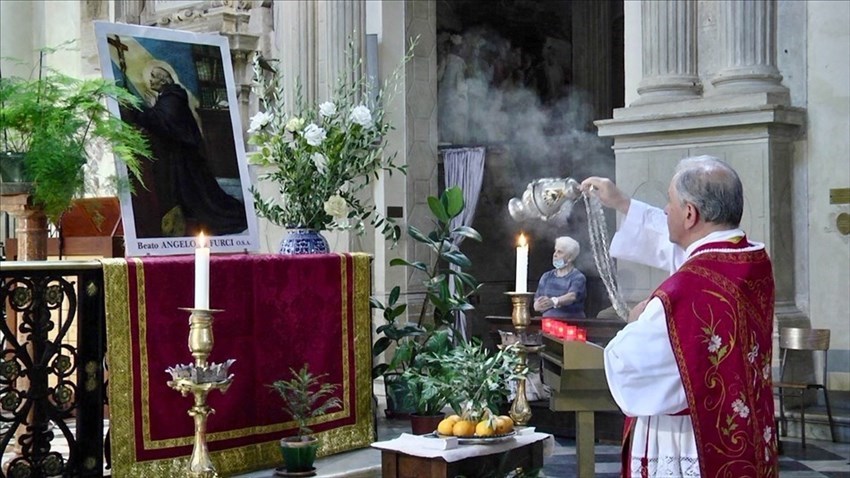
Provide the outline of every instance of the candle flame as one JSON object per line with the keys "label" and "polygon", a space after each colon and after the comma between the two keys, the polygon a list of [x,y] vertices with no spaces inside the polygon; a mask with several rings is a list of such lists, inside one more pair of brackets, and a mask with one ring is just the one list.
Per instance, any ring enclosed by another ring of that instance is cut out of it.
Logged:
{"label": "candle flame", "polygon": [[519,237],[517,242],[517,246],[521,247],[525,247],[527,245],[527,241],[525,236],[524,233],[521,233]]}
{"label": "candle flame", "polygon": [[203,232],[200,232],[197,241],[197,246],[200,248],[207,247],[207,242],[205,236]]}

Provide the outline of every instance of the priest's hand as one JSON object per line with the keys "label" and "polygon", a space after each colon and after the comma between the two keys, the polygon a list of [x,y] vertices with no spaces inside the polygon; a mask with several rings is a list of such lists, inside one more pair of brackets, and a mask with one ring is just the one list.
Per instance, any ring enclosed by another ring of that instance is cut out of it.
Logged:
{"label": "priest's hand", "polygon": [[616,186],[614,182],[607,178],[597,177],[590,177],[581,182],[581,190],[585,193],[596,195],[604,206],[615,209],[623,214],[627,214],[630,204],[631,198]]}

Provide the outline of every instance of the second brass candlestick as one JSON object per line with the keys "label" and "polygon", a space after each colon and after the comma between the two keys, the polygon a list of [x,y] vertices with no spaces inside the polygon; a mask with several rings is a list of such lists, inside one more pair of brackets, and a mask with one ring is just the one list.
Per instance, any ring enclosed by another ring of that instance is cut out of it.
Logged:
{"label": "second brass candlestick", "polygon": [[[512,323],[515,329],[519,344],[520,367],[525,368],[527,365],[527,354],[529,351],[536,352],[543,347],[527,347],[523,342],[526,335],[526,330],[531,321],[530,308],[530,304],[534,294],[527,292],[506,292],[505,294],[510,296],[512,304]],[[517,388],[516,395],[509,412],[509,415],[517,426],[525,426],[530,421],[532,414],[530,406],[527,399],[526,390],[526,382],[525,378],[517,379]]]}

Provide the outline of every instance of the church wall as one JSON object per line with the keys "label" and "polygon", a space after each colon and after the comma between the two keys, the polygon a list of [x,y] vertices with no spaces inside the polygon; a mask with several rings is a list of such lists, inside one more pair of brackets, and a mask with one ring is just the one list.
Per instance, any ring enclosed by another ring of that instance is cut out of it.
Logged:
{"label": "church wall", "polygon": [[807,75],[806,90],[808,114],[807,139],[804,152],[808,166],[808,200],[809,221],[807,233],[809,238],[808,253],[811,319],[813,326],[833,329],[832,346],[834,351],[830,357],[832,386],[838,385],[845,390],[850,390],[850,326],[848,322],[850,313],[850,236],[839,234],[835,224],[836,217],[840,212],[850,213],[850,205],[829,205],[829,189],[850,187],[850,85],[850,68],[847,57],[850,46],[850,5],[846,2],[828,2],[807,2]]}
{"label": "church wall", "polygon": [[38,58],[33,52],[37,47],[34,37],[34,21],[33,14],[34,4],[30,2],[0,2],[0,58],[15,58],[21,60],[23,64],[19,65],[3,60],[3,74],[11,76],[23,76],[28,75],[30,70],[26,65],[33,65],[33,57]]}

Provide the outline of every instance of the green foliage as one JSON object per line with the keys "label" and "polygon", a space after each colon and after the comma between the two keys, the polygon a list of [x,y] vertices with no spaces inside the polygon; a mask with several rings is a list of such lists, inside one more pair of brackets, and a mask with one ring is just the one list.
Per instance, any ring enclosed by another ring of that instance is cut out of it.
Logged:
{"label": "green foliage", "polygon": [[494,353],[487,351],[482,344],[473,341],[460,344],[447,353],[433,358],[434,366],[441,371],[442,387],[450,405],[457,414],[473,420],[479,420],[489,416],[498,415],[499,406],[506,398],[508,394],[507,384],[512,380],[526,376],[528,369],[521,361],[516,344],[505,347]]}
{"label": "green foliage", "polygon": [[[433,230],[427,234],[412,226],[408,226],[408,235],[415,240],[426,245],[434,254],[434,261],[429,264],[417,261],[411,262],[398,258],[391,260],[389,265],[407,267],[419,272],[425,289],[425,295],[417,323],[400,322],[406,317],[407,304],[399,302],[401,287],[393,287],[385,304],[375,297],[371,298],[372,307],[383,311],[384,323],[375,330],[379,337],[373,345],[373,356],[377,356],[395,346],[394,352],[387,363],[374,365],[372,377],[376,378],[386,373],[402,373],[414,363],[418,354],[426,350],[438,354],[447,352],[452,347],[451,338],[461,336],[453,330],[456,312],[474,309],[468,300],[481,287],[473,276],[462,270],[471,266],[471,261],[451,240],[457,234],[480,242],[481,236],[475,229],[465,226],[452,228],[450,222],[462,212],[465,206],[461,189],[455,186],[443,192],[439,197],[429,197],[428,202],[434,224]],[[425,317],[427,310],[432,311],[432,320],[426,322]],[[449,268],[448,264],[457,264],[461,269],[456,271]],[[454,292],[449,287],[450,280],[455,285]]]}
{"label": "green foliage", "polygon": [[448,402],[448,391],[444,384],[447,379],[446,374],[450,372],[443,367],[438,358],[451,350],[451,339],[449,330],[443,329],[434,332],[430,339],[421,346],[411,364],[401,375],[401,379],[405,381],[410,395],[412,399],[415,413],[422,415],[436,415],[443,409]]}
{"label": "green foliage", "polygon": [[[141,183],[140,163],[138,158],[150,155],[147,142],[139,131],[110,113],[105,102],[108,97],[125,107],[138,108],[139,99],[114,83],[100,79],[79,79],[70,77],[52,69],[40,66],[37,78],[27,79],[16,77],[0,77],[0,151],[24,153],[24,178],[33,184],[33,201],[43,206],[49,219],[55,224],[75,198],[83,195],[87,187],[85,167],[90,158],[91,143],[104,142],[126,166],[128,171]],[[43,50],[42,57],[47,53],[53,53],[53,50]]]}
{"label": "green foliage", "polygon": [[[429,197],[428,202],[434,226],[427,234],[412,226],[408,226],[408,235],[417,242],[424,244],[432,251],[434,259],[431,263],[406,261],[398,258],[390,261],[390,265],[410,268],[421,277],[425,292],[418,320],[414,323],[406,322],[407,303],[400,303],[400,286],[393,287],[385,304],[373,296],[371,300],[373,308],[382,310],[385,323],[377,328],[378,338],[373,346],[373,357],[392,349],[387,362],[373,366],[373,378],[388,374],[401,374],[401,378],[406,381],[417,414],[435,414],[447,404],[449,390],[443,385],[449,381],[452,371],[443,367],[440,358],[446,356],[462,338],[454,326],[457,313],[473,309],[469,299],[480,287],[476,279],[463,270],[471,266],[471,261],[451,240],[457,235],[480,241],[482,236],[474,229],[466,226],[452,227],[451,220],[461,214],[465,206],[461,189],[453,186],[438,197]],[[451,270],[450,264],[458,265],[460,270]],[[449,283],[454,283],[454,290],[450,289]],[[425,317],[430,310],[430,319]]]}
{"label": "green foliage", "polygon": [[[267,169],[259,178],[276,184],[280,199],[265,198],[254,188],[252,192],[258,214],[275,224],[288,227],[306,227],[319,230],[355,229],[362,234],[367,221],[395,242],[400,234],[400,228],[390,219],[377,212],[374,205],[363,201],[358,193],[380,177],[382,171],[390,175],[394,172],[405,173],[405,167],[395,164],[396,153],[385,155],[386,135],[393,127],[386,121],[384,105],[396,94],[404,65],[412,56],[413,43],[399,66],[380,90],[375,105],[366,105],[368,85],[365,77],[356,81],[346,80],[352,76],[348,71],[341,74],[331,100],[316,106],[305,104],[299,87],[296,91],[294,108],[286,104],[283,78],[275,72],[269,79],[261,66],[261,58],[254,57],[255,87],[263,110],[251,119],[249,144],[258,146],[250,161]],[[349,47],[350,67],[352,72],[362,70],[362,59],[353,57]]]}
{"label": "green foliage", "polygon": [[283,410],[291,415],[298,425],[297,437],[300,438],[313,432],[308,426],[309,419],[321,416],[337,408],[342,408],[342,400],[332,395],[340,385],[320,382],[327,374],[313,375],[309,372],[307,363],[297,372],[290,368],[291,379],[275,381],[270,387],[277,391],[284,403]]}

